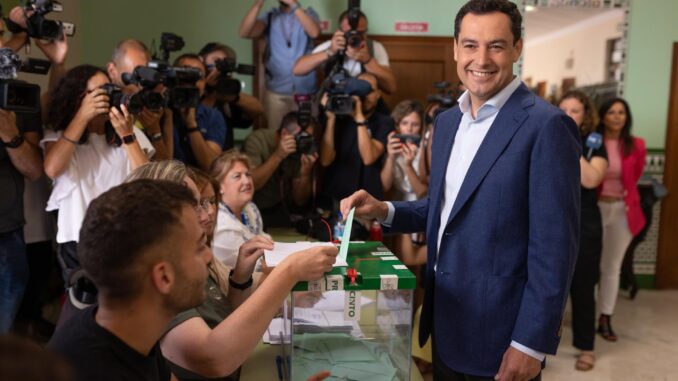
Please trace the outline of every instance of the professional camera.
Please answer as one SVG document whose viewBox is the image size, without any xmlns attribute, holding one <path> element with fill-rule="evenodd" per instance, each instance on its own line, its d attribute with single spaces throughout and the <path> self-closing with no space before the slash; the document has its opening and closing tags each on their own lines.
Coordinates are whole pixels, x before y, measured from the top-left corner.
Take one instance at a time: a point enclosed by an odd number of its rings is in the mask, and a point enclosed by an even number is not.
<svg viewBox="0 0 678 381">
<path fill-rule="evenodd" d="M 352 96 L 366 97 L 372 90 L 371 86 L 369 82 L 351 77 L 345 71 L 341 71 L 331 75 L 327 87 L 327 91 L 329 96 L 327 104 L 327 110 L 332 112 L 336 115 L 352 115 L 354 107 Z"/>
<path fill-rule="evenodd" d="M 182 37 L 172 33 L 166 32 L 162 32 L 160 40 L 160 55 L 154 53 L 152 58 L 156 61 L 168 62 L 170 52 L 180 51 L 185 45 L 184 41 Z"/>
<path fill-rule="evenodd" d="M 73 36 L 75 32 L 75 24 L 56 20 L 45 19 L 45 15 L 51 12 L 62 12 L 63 8 L 62 4 L 55 0 L 27 0 L 23 10 L 26 15 L 26 29 L 7 18 L 5 20 L 8 30 L 13 33 L 26 32 L 29 37 L 44 40 L 60 40 L 64 38 L 64 35 L 69 36 Z M 28 15 L 31 10 L 33 14 Z"/>
<path fill-rule="evenodd" d="M 218 96 L 224 97 L 229 96 L 235 96 L 239 95 L 242 89 L 241 82 L 238 80 L 233 78 L 233 73 L 236 73 L 246 75 L 256 75 L 256 67 L 252 65 L 236 64 L 235 60 L 228 58 L 215 61 L 215 69 L 219 71 L 220 75 L 215 86 L 208 85 L 208 92 L 216 92 Z"/>
<path fill-rule="evenodd" d="M 121 88 L 112 83 L 108 83 L 101 86 L 101 88 L 105 90 L 105 94 L 109 97 L 109 107 L 115 107 L 120 108 L 121 105 L 125 105 L 129 112 L 133 114 L 139 114 L 143 110 L 144 104 L 142 92 L 130 95 L 127 95 L 122 92 Z"/>
<path fill-rule="evenodd" d="M 359 24 L 360 16 L 360 0 L 348 0 L 348 11 L 347 16 L 350 30 L 345 33 L 345 38 L 347 46 L 352 47 L 356 49 L 360 48 L 363 41 L 363 35 L 359 32 L 357 30 Z"/>
<path fill-rule="evenodd" d="M 433 117 L 429 121 L 429 117 L 427 114 L 427 124 L 432 123 L 439 114 L 455 106 L 457 102 L 456 100 L 460 94 L 458 94 L 452 89 L 450 89 L 452 83 L 445 81 L 433 83 L 433 87 L 437 89 L 437 93 L 428 96 L 426 100 L 430 103 L 438 103 L 439 106 L 434 113 Z"/>
<path fill-rule="evenodd" d="M 45 68 L 49 71 L 49 61 L 39 60 L 28 60 L 26 65 L 22 63 L 19 57 L 10 48 L 0 48 L 0 108 L 6 110 L 21 113 L 40 113 L 40 86 L 31 84 L 15 79 L 18 71 L 45 74 Z"/>
<path fill-rule="evenodd" d="M 296 144 L 297 149 L 296 154 L 301 155 L 301 154 L 310 155 L 318 151 L 315 142 L 314 137 L 306 131 L 302 130 L 294 136 Z"/>
<path fill-rule="evenodd" d="M 199 70 L 192 68 L 173 67 L 163 62 L 152 61 L 146 66 L 137 66 L 132 73 L 123 73 L 122 78 L 125 85 L 134 84 L 141 86 L 142 90 L 138 93 L 142 102 L 144 107 L 154 110 L 157 110 L 166 105 L 175 108 L 188 108 L 195 107 L 199 104 L 200 98 L 199 90 L 195 87 L 195 83 L 201 78 L 201 74 Z M 168 98 L 166 99 L 160 94 L 153 90 L 159 85 L 163 85 L 168 88 Z"/>
</svg>

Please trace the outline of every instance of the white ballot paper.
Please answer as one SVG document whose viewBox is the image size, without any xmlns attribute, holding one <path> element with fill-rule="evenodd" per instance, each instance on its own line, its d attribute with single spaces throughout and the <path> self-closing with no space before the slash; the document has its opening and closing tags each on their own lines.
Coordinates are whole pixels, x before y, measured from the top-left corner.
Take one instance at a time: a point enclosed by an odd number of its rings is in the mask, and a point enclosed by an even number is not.
<svg viewBox="0 0 678 381">
<path fill-rule="evenodd" d="M 334 246 L 334 244 L 329 242 L 310 242 L 305 241 L 301 242 L 291 243 L 274 242 L 274 247 L 272 251 L 265 250 L 264 253 L 265 260 L 268 267 L 275 267 L 287 257 L 293 253 L 315 247 L 322 246 Z M 334 267 L 348 266 L 346 260 L 337 257 Z"/>
<path fill-rule="evenodd" d="M 342 261 L 346 264 L 347 252 L 348 254 L 348 249 L 354 216 L 355 208 L 354 206 L 350 211 L 346 220 L 343 234 L 341 240 L 340 248 L 339 253 L 337 258 L 337 262 Z"/>
</svg>

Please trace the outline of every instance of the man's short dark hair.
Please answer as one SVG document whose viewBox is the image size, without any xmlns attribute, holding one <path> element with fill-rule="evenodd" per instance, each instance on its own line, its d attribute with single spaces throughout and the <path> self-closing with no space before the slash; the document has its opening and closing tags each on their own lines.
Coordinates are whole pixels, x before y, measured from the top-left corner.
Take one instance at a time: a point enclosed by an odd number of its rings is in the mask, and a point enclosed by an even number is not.
<svg viewBox="0 0 678 381">
<path fill-rule="evenodd" d="M 198 61 L 203 67 L 203 69 L 205 69 L 205 65 L 200 55 L 193 53 L 184 53 L 176 58 L 173 63 L 174 66 L 179 66 L 179 65 L 183 60 L 190 59 Z"/>
<path fill-rule="evenodd" d="M 521 33 L 522 17 L 518 8 L 514 3 L 508 0 L 470 0 L 460 9 L 455 18 L 454 31 L 454 35 L 455 39 L 458 39 L 463 18 L 469 13 L 476 15 L 482 15 L 497 12 L 499 12 L 507 15 L 511 23 L 511 29 L 514 39 L 513 44 L 515 45 L 521 38 Z"/>
<path fill-rule="evenodd" d="M 143 280 L 139 268 L 148 249 L 168 239 L 176 227 L 180 229 L 182 208 L 196 205 L 195 197 L 187 187 L 170 181 L 150 180 L 139 180 L 113 187 L 90 203 L 80 231 L 80 238 L 77 249 L 78 256 L 83 267 L 102 295 L 112 299 L 125 300 L 132 300 L 140 290 Z"/>
</svg>

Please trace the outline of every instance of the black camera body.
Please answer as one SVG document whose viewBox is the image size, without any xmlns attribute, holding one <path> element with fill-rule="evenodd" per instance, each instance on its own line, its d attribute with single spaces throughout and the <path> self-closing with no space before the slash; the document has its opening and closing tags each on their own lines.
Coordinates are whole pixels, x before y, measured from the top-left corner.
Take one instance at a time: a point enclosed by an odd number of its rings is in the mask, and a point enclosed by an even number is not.
<svg viewBox="0 0 678 381">
<path fill-rule="evenodd" d="M 357 31 L 359 23 L 361 11 L 360 10 L 360 0 L 349 0 L 348 5 L 348 10 L 347 17 L 350 30 L 346 32 L 344 36 L 346 41 L 347 46 L 357 49 L 361 47 L 363 40 L 363 34 Z"/>
<path fill-rule="evenodd" d="M 0 48 L 0 108 L 19 113 L 40 113 L 40 86 L 15 79 L 18 71 L 22 71 L 43 74 L 44 65 L 44 61 L 40 60 L 29 61 L 28 65 L 24 65 L 16 54 L 10 48 Z M 31 63 L 32 62 L 43 62 L 41 69 Z M 49 70 L 49 64 L 46 64 L 47 70 Z"/>
<path fill-rule="evenodd" d="M 143 89 L 132 97 L 138 95 L 143 107 L 153 110 L 158 110 L 167 105 L 174 108 L 186 108 L 197 107 L 200 101 L 200 90 L 193 85 L 202 77 L 200 71 L 194 68 L 173 67 L 162 62 L 152 61 L 146 66 L 137 66 L 132 73 L 124 73 L 122 77 L 124 83 L 128 85 L 133 84 L 140 85 Z M 153 90 L 162 84 L 168 88 L 167 98 Z"/>
<path fill-rule="evenodd" d="M 413 144 L 417 146 L 419 146 L 421 141 L 421 137 L 420 135 L 410 134 L 395 134 L 394 137 L 395 138 L 399 139 L 401 143 L 408 143 Z"/>
<path fill-rule="evenodd" d="M 366 97 L 372 90 L 371 86 L 369 82 L 351 77 L 344 71 L 342 71 L 331 76 L 329 80 L 329 85 L 327 89 L 329 97 L 328 96 L 327 110 L 332 112 L 336 115 L 352 115 L 354 107 L 352 96 Z"/>
<path fill-rule="evenodd" d="M 302 155 L 310 155 L 317 152 L 317 147 L 315 143 L 314 136 L 303 130 L 295 135 L 294 136 L 295 140 L 297 149 L 295 154 Z"/>
<path fill-rule="evenodd" d="M 231 96 L 238 96 L 242 90 L 242 86 L 240 81 L 233 78 L 233 73 L 236 73 L 246 75 L 256 75 L 256 67 L 252 65 L 237 64 L 235 60 L 227 58 L 227 59 L 215 60 L 215 68 L 219 71 L 220 75 L 215 86 L 210 86 L 209 90 L 216 92 L 218 96 L 224 97 Z"/>
<path fill-rule="evenodd" d="M 12 33 L 27 32 L 29 37 L 44 40 L 60 40 L 67 36 L 73 36 L 75 33 L 75 24 L 56 20 L 45 19 L 45 15 L 51 12 L 62 12 L 63 8 L 62 4 L 55 0 L 27 0 L 24 9 L 27 11 L 33 11 L 32 15 L 26 18 L 26 28 L 23 28 L 7 18 L 5 20 L 7 27 Z"/>
</svg>

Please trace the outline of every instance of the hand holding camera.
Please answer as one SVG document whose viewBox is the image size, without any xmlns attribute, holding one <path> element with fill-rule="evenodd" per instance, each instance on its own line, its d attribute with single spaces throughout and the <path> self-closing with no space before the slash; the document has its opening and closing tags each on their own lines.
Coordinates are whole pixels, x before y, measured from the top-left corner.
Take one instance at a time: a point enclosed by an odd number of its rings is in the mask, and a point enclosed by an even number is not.
<svg viewBox="0 0 678 381">
<path fill-rule="evenodd" d="M 337 53 L 346 49 L 346 41 L 344 31 L 343 33 L 341 30 L 337 30 L 332 37 L 331 42 L 330 48 L 329 48 L 332 55 L 336 55 Z"/>
<path fill-rule="evenodd" d="M 0 109 L 0 139 L 4 142 L 9 142 L 20 133 L 16 125 L 16 115 L 14 112 L 2 109 Z"/>
<path fill-rule="evenodd" d="M 347 57 L 348 57 L 363 64 L 367 64 L 373 58 L 370 54 L 366 44 L 362 41 L 358 48 L 349 45 L 346 52 Z"/>
<path fill-rule="evenodd" d="M 85 123 L 88 123 L 98 115 L 107 114 L 110 108 L 109 103 L 109 99 L 105 89 L 97 88 L 92 91 L 87 93 L 83 99 L 74 119 L 80 120 Z"/>
<path fill-rule="evenodd" d="M 152 110 L 144 108 L 139 114 L 138 118 L 142 125 L 145 129 L 148 134 L 151 135 L 161 132 L 161 128 L 160 121 L 163 115 L 163 110 Z"/>
<path fill-rule="evenodd" d="M 38 47 L 53 64 L 58 65 L 64 64 L 68 51 L 68 45 L 65 35 L 63 39 L 49 40 L 44 40 L 36 39 L 35 42 Z"/>
<path fill-rule="evenodd" d="M 403 164 L 407 166 L 411 166 L 416 156 L 418 150 L 418 146 L 408 141 L 402 144 L 402 156 L 403 154 L 404 163 Z"/>
<path fill-rule="evenodd" d="M 197 128 L 198 126 L 197 120 L 196 117 L 196 108 L 192 107 L 188 108 L 186 108 L 180 109 L 182 119 L 183 119 L 185 123 L 187 128 Z"/>
<path fill-rule="evenodd" d="M 119 110 L 117 107 L 111 107 L 109 113 L 109 119 L 113 128 L 118 136 L 122 138 L 123 137 L 130 135 L 134 133 L 133 129 L 134 127 L 135 119 L 133 115 L 128 111 L 125 105 L 121 105 Z"/>
<path fill-rule="evenodd" d="M 279 143 L 275 153 L 278 157 L 282 160 L 295 153 L 297 149 L 296 140 L 294 135 L 285 134 L 281 134 Z"/>
<path fill-rule="evenodd" d="M 359 122 L 364 122 L 366 121 L 366 117 L 364 115 L 362 107 L 362 101 L 360 97 L 356 95 L 352 96 L 353 102 L 353 114 L 352 114 L 354 121 Z"/>
<path fill-rule="evenodd" d="M 403 145 L 401 141 L 397 135 L 396 137 L 396 132 L 394 131 L 389 133 L 388 137 L 387 146 L 387 153 L 390 158 L 393 158 L 399 154 L 403 152 Z"/>
<path fill-rule="evenodd" d="M 306 176 L 306 177 L 310 176 L 314 165 L 317 160 L 319 156 L 317 152 L 310 154 L 302 154 L 300 159 L 301 163 L 300 170 L 300 174 L 302 177 Z"/>
</svg>

